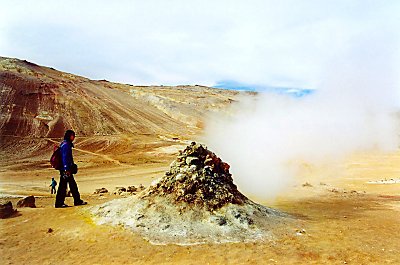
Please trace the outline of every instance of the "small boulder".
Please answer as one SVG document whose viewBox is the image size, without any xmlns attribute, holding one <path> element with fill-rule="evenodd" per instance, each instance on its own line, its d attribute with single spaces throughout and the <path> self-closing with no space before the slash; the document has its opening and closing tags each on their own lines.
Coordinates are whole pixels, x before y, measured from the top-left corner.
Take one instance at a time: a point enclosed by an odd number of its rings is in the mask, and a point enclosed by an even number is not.
<svg viewBox="0 0 400 265">
<path fill-rule="evenodd" d="M 117 195 L 121 195 L 122 193 L 126 192 L 126 188 L 122 187 L 116 187 L 113 193 L 113 194 Z"/>
<path fill-rule="evenodd" d="M 16 211 L 17 210 L 13 209 L 13 205 L 12 205 L 11 201 L 9 201 L 3 204 L 0 204 L 0 218 L 3 219 L 9 217 L 15 213 Z"/>
<path fill-rule="evenodd" d="M 296 231 L 296 235 L 301 236 L 301 235 L 305 235 L 306 234 L 306 230 L 304 229 L 299 229 L 297 230 Z"/>
<path fill-rule="evenodd" d="M 108 190 L 105 188 L 101 188 L 99 189 L 95 189 L 94 194 L 99 194 L 108 193 Z"/>
<path fill-rule="evenodd" d="M 134 186 L 128 186 L 127 191 L 127 192 L 132 193 L 137 191 L 137 188 Z"/>
<path fill-rule="evenodd" d="M 27 197 L 22 199 L 17 202 L 17 206 L 18 208 L 25 207 L 36 208 L 35 201 L 35 197 L 33 196 L 29 196 Z"/>
</svg>

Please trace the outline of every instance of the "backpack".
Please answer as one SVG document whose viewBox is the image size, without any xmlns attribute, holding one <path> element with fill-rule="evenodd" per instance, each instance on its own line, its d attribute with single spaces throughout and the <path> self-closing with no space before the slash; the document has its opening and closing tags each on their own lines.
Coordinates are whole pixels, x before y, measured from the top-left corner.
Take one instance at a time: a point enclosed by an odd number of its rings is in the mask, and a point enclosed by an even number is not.
<svg viewBox="0 0 400 265">
<path fill-rule="evenodd" d="M 53 168 L 57 170 L 61 170 L 63 167 L 62 162 L 62 158 L 61 151 L 60 147 L 57 147 L 57 149 L 55 145 L 54 151 L 50 159 L 50 163 Z"/>
</svg>

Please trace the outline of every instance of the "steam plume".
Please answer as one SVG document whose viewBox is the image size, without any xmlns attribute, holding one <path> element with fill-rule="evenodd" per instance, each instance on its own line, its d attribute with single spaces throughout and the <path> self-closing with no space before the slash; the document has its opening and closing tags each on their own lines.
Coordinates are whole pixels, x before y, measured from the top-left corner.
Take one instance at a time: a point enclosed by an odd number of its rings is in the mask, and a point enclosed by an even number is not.
<svg viewBox="0 0 400 265">
<path fill-rule="evenodd" d="M 398 51 L 394 47 L 378 45 L 375 49 L 356 47 L 336 59 L 328 60 L 318 78 L 320 88 L 310 95 L 300 98 L 263 92 L 253 99 L 243 99 L 234 108 L 231 116 L 213 119 L 206 128 L 206 143 L 220 155 L 223 160 L 231 164 L 231 170 L 235 180 L 243 192 L 265 198 L 271 198 L 291 182 L 301 162 L 316 164 L 336 161 L 354 152 L 370 150 L 392 151 L 399 148 L 399 123 L 400 89 L 397 75 L 398 65 L 396 58 Z"/>
</svg>

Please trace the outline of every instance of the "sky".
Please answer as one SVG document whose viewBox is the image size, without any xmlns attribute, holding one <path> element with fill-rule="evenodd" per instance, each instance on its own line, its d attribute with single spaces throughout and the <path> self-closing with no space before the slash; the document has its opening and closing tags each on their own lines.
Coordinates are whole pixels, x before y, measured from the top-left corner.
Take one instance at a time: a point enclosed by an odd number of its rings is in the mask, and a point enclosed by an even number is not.
<svg viewBox="0 0 400 265">
<path fill-rule="evenodd" d="M 400 30 L 400 1 L 382 0 L 302 0 L 192 1 L 177 0 L 167 1 L 42 1 L 12 1 L 0 0 L 0 56 L 15 57 L 94 79 L 105 79 L 117 82 L 144 85 L 167 85 L 190 84 L 215 85 L 224 81 L 261 86 L 289 87 L 319 89 L 323 84 L 328 72 L 346 69 L 346 64 L 362 68 L 365 59 L 377 60 L 376 67 L 400 73 Z"/>
</svg>

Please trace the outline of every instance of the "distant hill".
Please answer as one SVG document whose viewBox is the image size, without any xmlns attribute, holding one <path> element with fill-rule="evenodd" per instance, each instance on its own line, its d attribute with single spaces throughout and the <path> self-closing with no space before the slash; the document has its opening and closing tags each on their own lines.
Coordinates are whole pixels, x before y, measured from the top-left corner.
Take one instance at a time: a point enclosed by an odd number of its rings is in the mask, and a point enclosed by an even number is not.
<svg viewBox="0 0 400 265">
<path fill-rule="evenodd" d="M 27 61 L 10 58 L 0 57 L 0 135 L 5 136 L 34 137 L 61 137 L 66 129 L 72 129 L 82 136 L 129 134 L 183 135 L 201 129 L 202 123 L 208 113 L 225 109 L 231 103 L 240 92 L 224 90 L 201 86 L 138 86 L 114 83 L 103 80 L 94 80 L 56 70 L 52 68 L 37 65 Z"/>
</svg>

